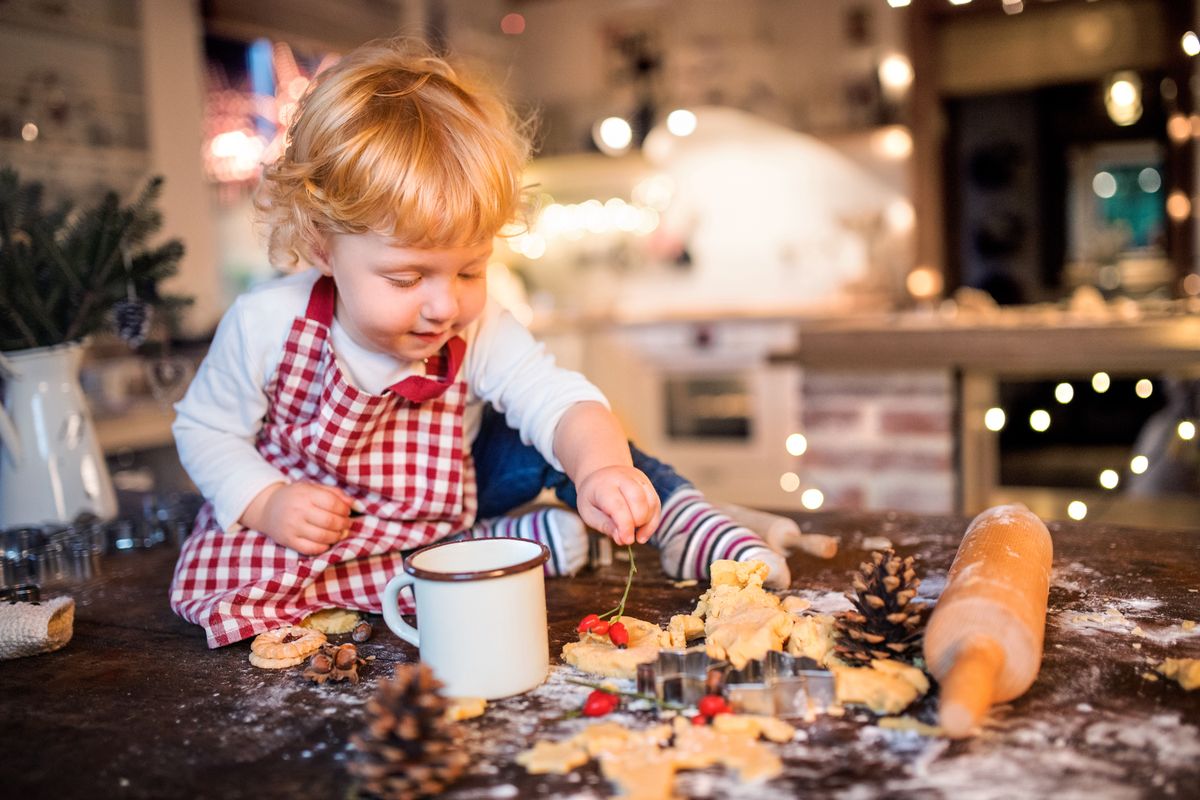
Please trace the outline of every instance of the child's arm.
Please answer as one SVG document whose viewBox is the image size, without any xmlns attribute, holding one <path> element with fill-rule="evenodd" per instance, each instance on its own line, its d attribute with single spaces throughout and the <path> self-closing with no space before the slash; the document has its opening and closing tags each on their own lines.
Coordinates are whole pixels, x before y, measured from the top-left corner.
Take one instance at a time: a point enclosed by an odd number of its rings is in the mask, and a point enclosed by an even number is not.
<svg viewBox="0 0 1200 800">
<path fill-rule="evenodd" d="M 660 501 L 648 477 L 633 466 L 626 437 L 617 419 L 605 406 L 597 402 L 580 402 L 571 406 L 561 418 L 554 433 L 554 452 L 577 488 L 579 514 L 587 524 L 608 535 L 618 544 L 646 543 L 655 530 L 659 522 Z"/>
<path fill-rule="evenodd" d="M 264 388 L 268 375 L 274 373 L 294 311 L 274 297 L 241 297 L 222 319 L 206 357 L 184 397 L 175 407 L 177 414 L 173 430 L 181 463 L 207 500 L 212 502 L 218 525 L 227 530 L 238 524 L 263 532 L 282 545 L 310 555 L 322 552 L 341 537 L 348 524 L 349 500 L 341 491 L 309 483 L 286 484 L 285 476 L 261 456 L 254 443 L 270 403 Z"/>
</svg>

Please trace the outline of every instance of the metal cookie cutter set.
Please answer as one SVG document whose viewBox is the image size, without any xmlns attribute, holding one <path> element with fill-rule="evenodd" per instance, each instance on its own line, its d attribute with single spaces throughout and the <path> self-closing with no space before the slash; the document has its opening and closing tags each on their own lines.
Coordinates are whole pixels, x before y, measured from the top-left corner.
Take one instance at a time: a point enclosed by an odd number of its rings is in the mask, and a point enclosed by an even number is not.
<svg viewBox="0 0 1200 800">
<path fill-rule="evenodd" d="M 706 694 L 723 692 L 731 707 L 739 713 L 761 714 L 784 718 L 804 718 L 826 711 L 835 701 L 834 675 L 809 658 L 792 656 L 780 651 L 769 651 L 763 659 L 748 662 L 742 669 L 735 669 L 729 662 L 710 659 L 702 645 L 682 650 L 661 650 L 656 661 L 640 664 L 637 673 L 638 692 L 655 695 L 660 701 L 693 706 Z"/>
</svg>

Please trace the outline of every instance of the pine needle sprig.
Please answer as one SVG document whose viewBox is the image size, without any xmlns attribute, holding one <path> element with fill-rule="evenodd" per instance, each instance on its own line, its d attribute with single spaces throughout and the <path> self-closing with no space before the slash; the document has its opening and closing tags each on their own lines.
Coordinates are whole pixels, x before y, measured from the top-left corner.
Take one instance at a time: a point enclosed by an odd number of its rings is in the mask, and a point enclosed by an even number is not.
<svg viewBox="0 0 1200 800">
<path fill-rule="evenodd" d="M 98 204 L 78 209 L 65 202 L 46 209 L 42 185 L 35 182 L 23 183 L 14 169 L 0 169 L 0 275 L 4 276 L 4 291 L 0 293 L 0 351 L 49 346 L 78 340 L 110 326 L 113 307 L 133 294 L 141 301 L 155 307 L 170 324 L 174 312 L 191 301 L 187 298 L 159 294 L 158 283 L 176 273 L 185 249 L 177 239 L 151 246 L 147 243 L 162 227 L 163 219 L 158 207 L 163 179 L 152 178 L 129 205 L 123 205 L 115 192 L 108 193 Z"/>
</svg>

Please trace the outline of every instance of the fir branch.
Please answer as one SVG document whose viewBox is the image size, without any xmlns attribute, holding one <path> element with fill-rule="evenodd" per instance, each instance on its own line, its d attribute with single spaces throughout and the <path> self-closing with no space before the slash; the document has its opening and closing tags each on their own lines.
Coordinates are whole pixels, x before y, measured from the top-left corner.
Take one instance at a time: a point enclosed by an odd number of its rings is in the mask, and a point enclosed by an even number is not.
<svg viewBox="0 0 1200 800">
<path fill-rule="evenodd" d="M 100 327 L 97 325 L 88 325 L 89 315 L 98 301 L 107 300 L 105 308 L 112 303 L 112 298 L 106 297 L 104 290 L 113 268 L 122 255 L 120 244 L 120 231 L 114 243 L 106 235 L 102 240 L 105 246 L 112 247 L 99 270 L 93 269 L 89 276 L 91 284 L 83 296 L 79 310 L 67 330 L 66 337 L 68 341 L 81 337 L 87 329 Z M 119 210 L 114 216 L 120 216 Z"/>
<path fill-rule="evenodd" d="M 24 340 L 25 347 L 31 348 L 39 346 L 39 341 L 36 335 L 26 324 L 19 314 L 5 300 L 3 295 L 0 295 L 0 305 L 4 306 L 6 313 L 13 325 L 17 328 Z M 24 348 L 10 348 L 4 343 L 0 343 L 0 349 L 26 349 Z"/>
<path fill-rule="evenodd" d="M 129 285 L 133 285 L 140 298 L 153 307 L 179 309 L 183 298 L 159 298 L 157 282 L 175 273 L 184 248 L 176 239 L 148 248 L 143 243 L 163 225 L 157 206 L 162 186 L 161 178 L 151 179 L 129 206 L 122 206 L 117 195 L 111 191 L 97 204 L 74 211 L 69 203 L 60 203 L 50 210 L 44 209 L 42 187 L 37 183 L 22 183 L 12 168 L 0 168 L 0 275 L 5 283 L 0 309 L 0 347 L 36 347 L 77 340 L 105 326 L 112 306 L 127 295 Z M 131 260 L 128 271 L 123 267 L 126 252 Z"/>
<path fill-rule="evenodd" d="M 47 261 L 56 268 L 70 290 L 78 292 L 83 290 L 83 285 L 73 270 L 55 239 L 54 230 L 47 225 L 35 224 L 29 232 L 35 246 L 39 248 L 45 256 Z"/>
</svg>

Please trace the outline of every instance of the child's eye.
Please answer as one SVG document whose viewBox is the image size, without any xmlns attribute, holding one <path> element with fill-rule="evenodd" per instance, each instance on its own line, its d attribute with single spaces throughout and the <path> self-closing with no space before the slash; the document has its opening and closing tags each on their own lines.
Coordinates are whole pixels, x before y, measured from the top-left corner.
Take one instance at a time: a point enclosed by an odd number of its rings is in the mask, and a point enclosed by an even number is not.
<svg viewBox="0 0 1200 800">
<path fill-rule="evenodd" d="M 476 280 L 481 279 L 485 277 L 485 273 L 481 272 L 475 273 L 460 273 L 460 277 L 466 280 Z"/>
<path fill-rule="evenodd" d="M 419 277 L 410 278 L 390 277 L 385 277 L 386 280 L 393 285 L 400 288 L 414 288 L 419 282 Z"/>
</svg>

